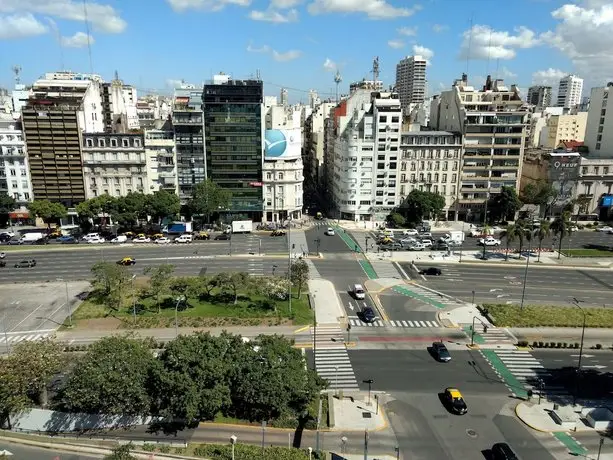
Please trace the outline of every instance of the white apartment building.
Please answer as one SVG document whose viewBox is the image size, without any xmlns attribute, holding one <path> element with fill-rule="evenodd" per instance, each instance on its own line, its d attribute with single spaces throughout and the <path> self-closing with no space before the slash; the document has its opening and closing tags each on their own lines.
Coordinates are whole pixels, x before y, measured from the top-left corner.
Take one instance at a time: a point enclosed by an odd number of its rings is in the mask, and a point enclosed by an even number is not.
<svg viewBox="0 0 613 460">
<path fill-rule="evenodd" d="M 309 108 L 314 109 L 320 105 L 322 101 L 321 100 L 316 90 L 309 90 Z"/>
<path fill-rule="evenodd" d="M 265 103 L 264 107 L 266 111 L 265 116 L 265 129 L 299 129 L 301 125 L 301 114 L 302 108 L 293 106 L 275 105 L 267 106 Z"/>
<path fill-rule="evenodd" d="M 17 114 L 5 113 L 0 113 L 0 193 L 4 193 L 14 198 L 20 208 L 26 208 L 28 203 L 34 199 L 32 189 L 26 151 L 26 145 Z"/>
<path fill-rule="evenodd" d="M 170 100 L 168 100 L 158 95 L 148 95 L 138 99 L 136 103 L 136 112 L 139 120 L 139 124 L 141 128 L 151 129 L 157 121 L 161 121 L 165 122 L 172 113 Z"/>
<path fill-rule="evenodd" d="M 549 116 L 543 129 L 540 136 L 540 147 L 553 149 L 558 147 L 561 142 L 570 141 L 576 141 L 583 142 L 585 136 L 588 114 L 587 112 L 580 112 L 573 115 L 566 114 L 564 115 L 555 115 Z"/>
<path fill-rule="evenodd" d="M 350 97 L 342 101 L 335 110 L 334 117 L 328 125 L 328 130 L 332 131 L 326 147 L 327 153 L 332 161 L 328 160 L 328 167 L 333 166 L 333 170 L 329 173 L 333 201 L 341 219 L 360 221 L 376 220 L 381 222 L 400 202 L 398 176 L 400 153 L 400 132 L 402 121 L 402 112 L 399 97 L 394 93 L 383 93 L 360 89 L 353 92 Z"/>
<path fill-rule="evenodd" d="M 264 198 L 263 215 L 265 222 L 282 222 L 289 218 L 294 219 L 300 219 L 302 215 L 303 201 L 303 195 L 304 169 L 301 155 L 302 151 L 301 128 L 279 130 L 286 140 L 285 147 L 280 151 L 265 150 L 262 175 L 262 183 Z"/>
<path fill-rule="evenodd" d="M 280 105 L 284 106 L 288 106 L 289 104 L 288 93 L 287 89 L 283 88 L 281 88 L 280 93 Z"/>
<path fill-rule="evenodd" d="M 560 79 L 558 89 L 556 106 L 570 109 L 580 104 L 582 100 L 583 83 L 583 79 L 574 75 L 568 75 Z"/>
<path fill-rule="evenodd" d="M 92 134 L 86 133 L 83 137 L 82 153 L 83 157 L 83 168 L 86 196 L 86 200 L 105 194 L 115 197 L 124 196 L 131 192 L 151 193 L 151 189 L 147 189 L 147 171 L 143 134 L 116 134 L 98 133 Z"/>
<path fill-rule="evenodd" d="M 588 209 L 588 214 L 598 214 L 600 202 L 603 195 L 609 195 L 613 194 L 613 156 L 606 158 L 591 158 L 591 152 L 589 156 L 582 156 L 579 160 L 579 177 L 577 181 L 577 185 L 574 189 L 575 194 L 573 198 L 584 196 L 590 198 L 590 202 Z"/>
<path fill-rule="evenodd" d="M 144 139 L 146 166 L 146 175 L 147 179 L 146 188 L 149 194 L 159 190 L 166 190 L 173 193 L 178 193 L 176 162 L 176 152 L 174 136 L 174 130 L 170 121 L 164 122 L 157 120 L 152 128 L 145 131 Z"/>
<path fill-rule="evenodd" d="M 420 55 L 416 55 L 406 57 L 399 62 L 396 67 L 396 85 L 395 90 L 399 95 L 403 112 L 409 114 L 409 104 L 418 104 L 424 102 L 427 94 L 426 83 L 426 74 L 427 60 Z"/>
<path fill-rule="evenodd" d="M 613 84 L 609 83 L 606 87 L 600 87 L 592 88 L 591 93 L 584 144 L 589 148 L 589 158 L 613 158 Z"/>
<path fill-rule="evenodd" d="M 519 189 L 528 115 L 528 111 L 521 98 L 516 86 L 506 87 L 501 79 L 492 81 L 489 76 L 482 91 L 468 85 L 468 77 L 464 74 L 461 80 L 456 80 L 451 90 L 445 91 L 433 101 L 430 122 L 434 129 L 461 133 L 463 137 L 463 156 L 461 160 L 460 193 L 458 199 L 458 219 L 465 220 L 469 210 L 474 219 L 483 220 L 485 205 L 491 194 L 500 192 L 502 186 L 510 186 Z"/>
<path fill-rule="evenodd" d="M 425 191 L 442 195 L 445 199 L 445 206 L 443 212 L 448 220 L 457 220 L 456 204 L 460 182 L 460 164 L 462 156 L 462 138 L 460 134 L 443 131 L 416 131 L 406 132 L 402 131 L 401 136 L 400 188 L 399 192 L 401 201 L 413 190 Z"/>
</svg>

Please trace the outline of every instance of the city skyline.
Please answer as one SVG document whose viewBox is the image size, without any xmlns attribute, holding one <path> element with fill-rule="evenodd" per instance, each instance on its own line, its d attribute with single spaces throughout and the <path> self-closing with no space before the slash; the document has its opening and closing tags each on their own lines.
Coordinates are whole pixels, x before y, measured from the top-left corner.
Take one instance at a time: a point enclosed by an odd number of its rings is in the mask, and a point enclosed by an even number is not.
<svg viewBox="0 0 613 460">
<path fill-rule="evenodd" d="M 613 77 L 613 56 L 604 39 L 613 29 L 613 4 L 600 0 L 583 0 L 576 2 L 522 0 L 514 11 L 530 11 L 530 15 L 495 15 L 483 10 L 482 3 L 476 0 L 457 2 L 430 0 L 419 2 L 382 1 L 292 0 L 251 1 L 247 0 L 157 0 L 147 4 L 147 10 L 112 0 L 86 1 L 88 22 L 84 21 L 84 3 L 74 0 L 8 0 L 0 4 L 0 51 L 6 64 L 0 73 L 0 85 L 11 89 L 13 81 L 10 66 L 22 66 L 22 81 L 29 84 L 46 72 L 63 68 L 84 73 L 94 72 L 111 81 L 116 70 L 124 81 L 137 87 L 140 93 L 152 91 L 170 93 L 179 81 L 200 84 L 222 70 L 237 79 L 261 74 L 266 95 L 278 95 L 281 87 L 288 87 L 290 102 L 307 102 L 309 89 L 316 89 L 322 97 L 334 97 L 334 75 L 338 69 L 342 75 L 341 93 L 346 93 L 350 82 L 371 78 L 372 58 L 379 55 L 381 64 L 380 78 L 387 86 L 395 83 L 395 65 L 404 57 L 418 53 L 428 60 L 428 88 L 431 95 L 446 89 L 465 71 L 474 86 L 482 86 L 488 74 L 519 85 L 524 97 L 531 84 L 549 84 L 556 89 L 560 77 L 572 72 L 586 79 L 584 97 L 592 86 L 600 86 Z M 456 22 L 446 22 L 440 13 L 442 7 Z"/>
</svg>

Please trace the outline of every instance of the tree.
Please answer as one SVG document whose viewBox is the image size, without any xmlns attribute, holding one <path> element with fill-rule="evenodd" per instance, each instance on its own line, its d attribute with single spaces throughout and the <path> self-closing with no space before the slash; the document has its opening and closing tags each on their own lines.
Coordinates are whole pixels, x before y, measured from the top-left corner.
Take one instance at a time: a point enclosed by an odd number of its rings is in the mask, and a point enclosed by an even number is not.
<svg viewBox="0 0 613 460">
<path fill-rule="evenodd" d="M 180 213 L 180 198 L 174 193 L 169 192 L 165 190 L 159 190 L 161 191 L 156 191 L 152 194 L 147 196 L 148 206 L 151 217 L 159 224 L 164 218 L 175 216 Z"/>
<path fill-rule="evenodd" d="M 67 210 L 61 203 L 53 202 L 46 200 L 35 200 L 28 204 L 29 211 L 37 217 L 43 220 L 48 226 L 50 229 L 51 223 L 59 223 L 60 219 L 67 217 Z"/>
<path fill-rule="evenodd" d="M 207 333 L 196 333 L 189 336 L 181 336 L 168 343 L 159 358 L 160 366 L 155 370 L 152 388 L 156 409 L 161 415 L 190 422 L 196 420 L 211 420 L 220 412 L 225 412 L 230 407 L 231 399 L 228 377 L 231 368 L 239 363 L 234 360 L 245 347 L 240 336 L 230 336 L 224 333 L 219 337 L 214 337 Z"/>
<path fill-rule="evenodd" d="M 403 216 L 406 220 L 406 222 L 414 224 L 421 222 L 424 219 L 429 219 L 438 216 L 445 206 L 445 200 L 443 196 L 436 193 L 422 191 L 416 190 L 412 190 L 402 204 L 398 207 L 397 212 Z"/>
<path fill-rule="evenodd" d="M 13 362 L 14 368 L 21 374 L 20 377 L 26 383 L 28 394 L 36 397 L 36 402 L 40 404 L 45 409 L 48 402 L 48 387 L 53 378 L 61 369 L 64 363 L 63 356 L 63 346 L 49 337 L 38 341 L 24 341 L 17 344 L 8 359 Z"/>
<path fill-rule="evenodd" d="M 0 366 L 0 428 L 5 424 L 8 429 L 12 429 L 11 416 L 22 411 L 31 405 L 31 401 L 27 395 L 27 382 L 23 380 L 23 375 L 20 371 L 15 360 L 3 359 L 2 366 Z"/>
<path fill-rule="evenodd" d="M 489 214 L 493 220 L 505 220 L 509 219 L 513 220 L 516 213 L 521 207 L 522 203 L 517 194 L 515 188 L 506 186 L 502 186 L 500 193 L 494 195 L 489 201 L 488 206 Z"/>
<path fill-rule="evenodd" d="M 117 199 L 106 194 L 104 194 L 91 199 L 90 199 L 78 204 L 76 207 L 76 211 L 81 219 L 95 219 L 100 217 L 102 226 L 106 225 L 107 218 L 119 214 L 117 207 Z"/>
<path fill-rule="evenodd" d="M 536 181 L 528 183 L 522 190 L 520 195 L 521 201 L 525 204 L 529 204 L 541 206 L 547 205 L 551 199 L 556 194 L 552 184 L 545 180 L 540 179 Z"/>
<path fill-rule="evenodd" d="M 150 276 L 149 284 L 151 293 L 156 299 L 156 303 L 158 307 L 158 313 L 160 313 L 161 305 L 163 299 L 172 293 L 171 288 L 172 278 L 175 268 L 175 266 L 171 264 L 164 264 L 157 266 L 149 266 L 144 269 L 144 274 Z"/>
<path fill-rule="evenodd" d="M 510 243 L 514 242 L 524 230 L 519 226 L 514 224 L 510 224 L 502 234 L 506 240 L 506 253 L 505 260 L 508 260 L 509 248 Z"/>
<path fill-rule="evenodd" d="M 185 305 L 189 305 L 189 299 L 199 295 L 200 291 L 199 283 L 197 278 L 189 277 L 171 277 L 169 288 L 172 295 L 176 297 L 184 297 L 185 301 Z"/>
<path fill-rule="evenodd" d="M 94 288 L 100 296 L 106 306 L 110 309 L 117 309 L 121 307 L 127 291 L 131 284 L 132 276 L 125 266 L 120 265 L 110 262 L 97 262 L 91 269 L 94 278 L 92 282 Z"/>
<path fill-rule="evenodd" d="M 250 282 L 249 275 L 245 272 L 224 272 L 216 275 L 215 281 L 218 288 L 219 288 L 225 293 L 231 293 L 234 298 L 234 304 L 238 304 L 238 291 L 248 286 Z"/>
<path fill-rule="evenodd" d="M 588 195 L 584 194 L 580 194 L 574 201 L 574 206 L 575 204 L 578 208 L 577 214 L 588 214 L 589 212 L 589 207 L 592 201 L 592 197 Z"/>
<path fill-rule="evenodd" d="M 537 261 L 540 262 L 540 258 L 542 246 L 542 242 L 545 238 L 549 237 L 551 233 L 550 228 L 550 222 L 547 220 L 542 220 L 538 228 L 536 229 L 535 234 L 539 242 L 538 251 L 538 257 Z"/>
<path fill-rule="evenodd" d="M 8 214 L 13 211 L 17 208 L 16 200 L 12 197 L 6 193 L 2 193 L 4 194 L 0 194 L 0 215 L 4 215 Z"/>
<path fill-rule="evenodd" d="M 300 259 L 291 263 L 291 281 L 292 285 L 298 287 L 298 298 L 300 298 L 303 286 L 308 282 L 309 278 L 309 266 L 304 259 Z"/>
<path fill-rule="evenodd" d="M 387 222 L 391 223 L 392 224 L 396 227 L 402 227 L 406 224 L 406 220 L 401 214 L 397 212 L 393 212 L 387 216 Z"/>
<path fill-rule="evenodd" d="M 565 237 L 570 234 L 570 227 L 569 214 L 566 212 L 560 216 L 555 219 L 550 225 L 550 229 L 553 234 L 558 236 L 559 240 L 558 255 L 558 259 L 560 259 L 561 255 L 562 242 Z"/>
<path fill-rule="evenodd" d="M 286 277 L 271 276 L 269 277 L 264 277 L 258 278 L 258 282 L 255 286 L 258 292 L 259 293 L 266 296 L 269 300 L 282 300 L 286 299 L 291 285 L 290 281 Z M 276 303 L 273 303 L 273 307 L 276 309 Z"/>
<path fill-rule="evenodd" d="M 209 223 L 211 215 L 217 213 L 222 209 L 228 208 L 232 195 L 230 191 L 219 186 L 210 179 L 199 183 L 194 187 L 192 196 L 188 204 L 191 214 L 205 216 Z"/>
<path fill-rule="evenodd" d="M 102 460 L 135 460 L 138 458 L 131 455 L 131 444 L 124 444 L 113 449 L 111 454 L 105 456 Z"/>
<path fill-rule="evenodd" d="M 151 400 L 148 393 L 152 373 L 156 367 L 156 360 L 150 349 L 150 342 L 128 337 L 111 336 L 102 338 L 91 346 L 69 374 L 60 393 L 61 408 L 69 412 L 116 414 L 133 416 L 150 414 Z"/>
</svg>

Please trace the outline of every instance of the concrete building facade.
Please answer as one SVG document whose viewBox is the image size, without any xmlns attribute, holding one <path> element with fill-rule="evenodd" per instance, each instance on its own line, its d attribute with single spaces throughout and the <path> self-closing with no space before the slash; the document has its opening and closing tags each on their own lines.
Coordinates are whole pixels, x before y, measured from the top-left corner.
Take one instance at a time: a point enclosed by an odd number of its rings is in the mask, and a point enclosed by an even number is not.
<svg viewBox="0 0 613 460">
<path fill-rule="evenodd" d="M 527 103 L 535 106 L 536 110 L 541 110 L 547 107 L 551 106 L 552 96 L 552 87 L 550 86 L 536 85 L 538 86 L 531 86 L 528 90 L 527 99 Z"/>
<path fill-rule="evenodd" d="M 400 98 L 402 109 L 405 114 L 409 114 L 409 105 L 423 103 L 427 95 L 426 80 L 426 74 L 427 60 L 420 55 L 415 55 L 406 57 L 399 62 L 396 67 L 396 83 L 395 90 L 398 94 Z"/>
<path fill-rule="evenodd" d="M 588 112 L 580 112 L 573 115 L 568 114 L 562 115 L 553 115 L 548 117 L 546 123 L 541 132 L 540 139 L 540 146 L 544 148 L 555 149 L 561 142 L 568 141 L 577 141 L 584 142 L 588 116 Z"/>
<path fill-rule="evenodd" d="M 174 136 L 174 129 L 169 121 L 163 122 L 158 119 L 151 129 L 145 129 L 144 138 L 146 165 L 147 189 L 149 193 L 160 190 L 165 190 L 174 193 L 178 193 L 176 163 L 176 154 Z"/>
<path fill-rule="evenodd" d="M 88 133 L 83 135 L 83 165 L 86 194 L 86 200 L 105 194 L 115 197 L 120 197 L 132 192 L 150 193 L 151 189 L 147 189 L 147 172 L 143 133 L 133 134 Z"/>
<path fill-rule="evenodd" d="M 589 149 L 589 158 L 613 158 L 613 84 L 609 83 L 606 87 L 596 87 L 591 90 L 590 102 L 585 134 L 584 143 Z"/>
<path fill-rule="evenodd" d="M 579 105 L 582 101 L 583 79 L 574 75 L 568 75 L 560 79 L 558 89 L 556 106 L 570 109 Z"/>
<path fill-rule="evenodd" d="M 7 194 L 15 199 L 19 208 L 26 208 L 28 203 L 34 199 L 32 189 L 24 136 L 21 127 L 21 120 L 14 118 L 18 115 L 9 113 L 0 113 L 0 194 Z"/>
</svg>

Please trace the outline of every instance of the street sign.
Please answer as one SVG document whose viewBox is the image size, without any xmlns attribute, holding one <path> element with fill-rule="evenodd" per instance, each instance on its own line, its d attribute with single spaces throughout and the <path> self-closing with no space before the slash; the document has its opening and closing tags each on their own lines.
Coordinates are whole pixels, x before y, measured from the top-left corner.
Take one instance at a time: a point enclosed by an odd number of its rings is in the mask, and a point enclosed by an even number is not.
<svg viewBox="0 0 613 460">
<path fill-rule="evenodd" d="M 250 182 L 249 185 L 253 187 L 262 187 L 263 185 L 263 183 L 261 182 Z"/>
</svg>

